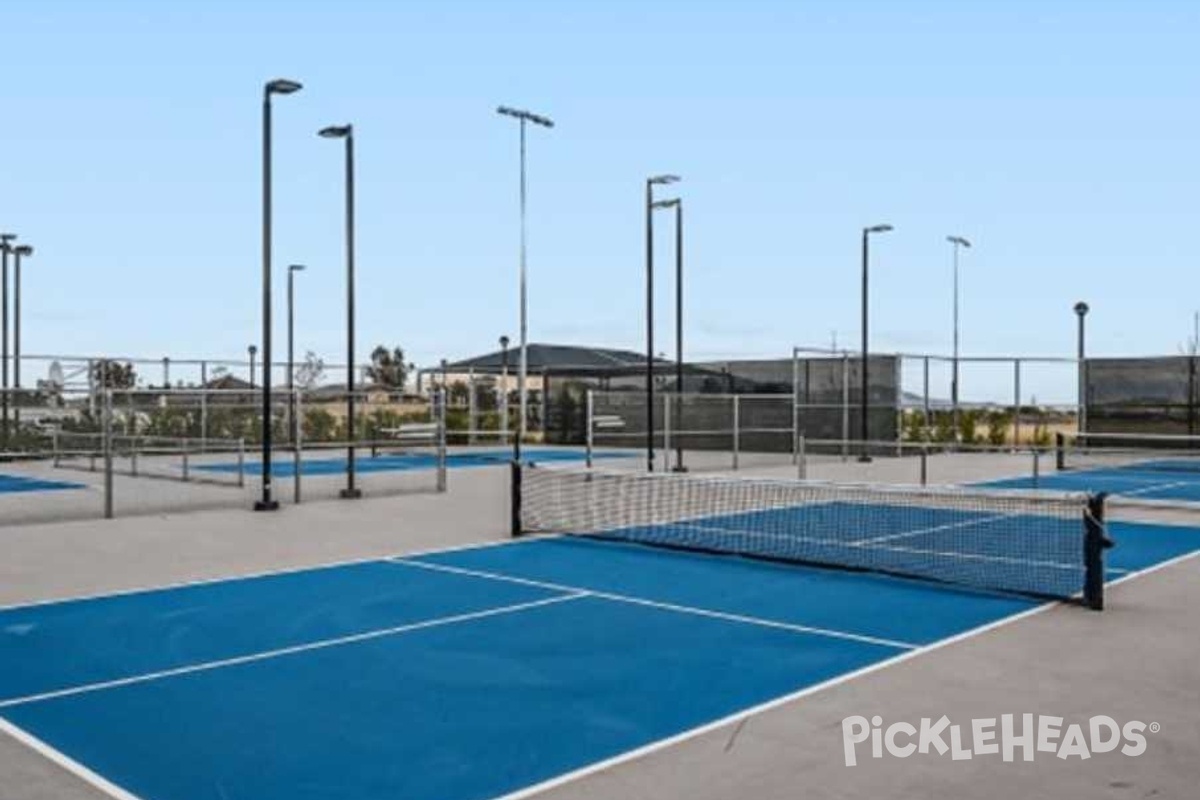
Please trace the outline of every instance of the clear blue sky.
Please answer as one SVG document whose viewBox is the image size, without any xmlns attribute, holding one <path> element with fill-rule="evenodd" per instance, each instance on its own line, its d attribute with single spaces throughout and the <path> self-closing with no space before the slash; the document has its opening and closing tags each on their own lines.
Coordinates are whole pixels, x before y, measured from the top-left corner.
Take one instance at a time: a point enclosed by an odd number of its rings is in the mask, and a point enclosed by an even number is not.
<svg viewBox="0 0 1200 800">
<path fill-rule="evenodd" d="M 530 339 L 642 348 L 643 177 L 677 171 L 686 205 L 688 352 L 691 357 L 786 356 L 794 343 L 858 345 L 859 232 L 864 223 L 891 222 L 897 231 L 876 241 L 873 277 L 873 348 L 949 351 L 951 327 L 949 232 L 975 240 L 962 269 L 963 352 L 1069 354 L 1073 346 L 1072 303 L 1089 300 L 1093 351 L 1109 354 L 1174 353 L 1187 339 L 1200 298 L 1194 233 L 1200 213 L 1197 141 L 1200 8 L 1195 2 L 517 2 L 10 2 L 0 12 L 0 93 L 5 111 L 0 226 L 38 247 L 25 278 L 25 351 L 240 357 L 259 336 L 259 104 L 263 80 L 282 75 L 304 81 L 304 92 L 276 101 L 276 255 L 278 352 L 282 353 L 284 273 L 289 261 L 309 264 L 299 292 L 299 347 L 339 362 L 344 351 L 341 150 L 313 133 L 326 123 L 354 122 L 359 162 L 359 354 L 377 343 L 402 344 L 419 364 L 480 353 L 517 328 L 517 128 L 493 113 L 498 103 L 527 107 L 554 117 L 556 129 L 530 131 Z M 659 342 L 672 350 L 670 220 L 660 225 Z"/>
</svg>

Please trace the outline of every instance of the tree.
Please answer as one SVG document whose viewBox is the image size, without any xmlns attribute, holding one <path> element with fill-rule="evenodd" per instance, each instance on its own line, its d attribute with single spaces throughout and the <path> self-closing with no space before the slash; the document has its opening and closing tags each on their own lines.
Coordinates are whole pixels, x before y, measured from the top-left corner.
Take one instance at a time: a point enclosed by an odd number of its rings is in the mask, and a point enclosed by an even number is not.
<svg viewBox="0 0 1200 800">
<path fill-rule="evenodd" d="M 318 385 L 325 372 L 325 362 L 312 351 L 307 351 L 301 364 L 295 368 L 295 383 L 301 390 L 310 391 Z"/>
<path fill-rule="evenodd" d="M 375 383 L 389 388 L 402 389 L 407 379 L 407 367 L 402 346 L 389 350 L 386 346 L 380 345 L 371 350 L 371 365 L 366 370 L 367 377 Z"/>
<path fill-rule="evenodd" d="M 129 389 L 134 387 L 136 383 L 136 371 L 131 363 L 122 364 L 118 362 L 106 360 L 101 360 L 94 363 L 92 367 L 92 378 L 95 386 L 105 389 Z"/>
</svg>

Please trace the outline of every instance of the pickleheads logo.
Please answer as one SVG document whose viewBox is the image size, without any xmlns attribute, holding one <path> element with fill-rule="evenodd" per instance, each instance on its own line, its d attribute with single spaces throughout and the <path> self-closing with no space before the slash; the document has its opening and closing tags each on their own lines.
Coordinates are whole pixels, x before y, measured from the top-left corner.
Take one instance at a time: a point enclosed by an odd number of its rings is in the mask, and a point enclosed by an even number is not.
<svg viewBox="0 0 1200 800">
<path fill-rule="evenodd" d="M 842 720 L 842 734 L 846 766 L 856 766 L 858 757 L 858 746 L 868 741 L 872 758 L 883 758 L 885 753 L 897 758 L 906 758 L 916 754 L 949 755 L 952 760 L 968 760 L 973 758 L 998 755 L 1006 762 L 1014 761 L 1019 753 L 1023 761 L 1034 761 L 1037 753 L 1051 754 L 1060 759 L 1088 760 L 1094 754 L 1108 753 L 1118 750 L 1127 757 L 1140 756 L 1147 748 L 1146 732 L 1159 733 L 1160 725 L 1133 720 L 1120 724 L 1112 717 L 1101 715 L 1091 717 L 1085 724 L 1073 723 L 1064 727 L 1063 717 L 1026 713 L 1018 716 L 1009 713 L 997 718 L 972 719 L 966 727 L 955 724 L 945 715 L 935 721 L 930 718 L 922 718 L 917 726 L 904 721 L 891 723 L 885 728 L 881 717 L 850 716 Z"/>
</svg>

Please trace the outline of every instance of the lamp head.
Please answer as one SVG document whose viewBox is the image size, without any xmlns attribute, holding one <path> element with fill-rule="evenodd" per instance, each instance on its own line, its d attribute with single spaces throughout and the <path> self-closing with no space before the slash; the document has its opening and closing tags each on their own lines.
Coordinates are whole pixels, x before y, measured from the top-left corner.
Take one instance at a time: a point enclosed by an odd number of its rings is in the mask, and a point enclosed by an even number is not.
<svg viewBox="0 0 1200 800">
<path fill-rule="evenodd" d="M 28 257 L 32 256 L 34 252 L 34 248 L 26 243 L 13 248 L 13 252 L 20 257 Z"/>
<path fill-rule="evenodd" d="M 1080 301 L 1075 304 L 1073 308 L 1074 312 L 1081 318 L 1085 316 L 1090 310 L 1088 305 L 1086 302 Z"/>
<path fill-rule="evenodd" d="M 339 126 L 328 126 L 321 129 L 318 133 L 319 137 L 334 139 L 347 138 L 351 136 L 353 131 L 352 125 L 348 124 Z"/>
<path fill-rule="evenodd" d="M 869 234 L 874 234 L 890 232 L 894 230 L 893 226 L 889 224 L 879 224 L 864 229 L 864 233 Z"/>
<path fill-rule="evenodd" d="M 671 174 L 654 175 L 646 180 L 649 185 L 666 185 L 675 183 L 681 180 L 679 176 Z"/>
<path fill-rule="evenodd" d="M 502 335 L 499 339 L 500 346 L 504 349 L 507 349 L 510 341 L 508 335 Z"/>
<path fill-rule="evenodd" d="M 660 209 L 673 208 L 678 206 L 682 203 L 677 197 L 672 199 L 669 199 L 657 201 L 651 204 L 651 207 L 655 209 Z"/>
<path fill-rule="evenodd" d="M 952 244 L 968 248 L 972 246 L 970 241 L 963 237 L 959 236 L 947 236 L 947 241 Z"/>
<path fill-rule="evenodd" d="M 265 90 L 267 95 L 277 94 L 282 95 L 292 94 L 303 88 L 301 83 L 293 80 L 280 78 L 269 81 L 265 86 Z"/>
<path fill-rule="evenodd" d="M 0 248 L 7 250 L 9 249 L 11 241 L 17 238 L 17 234 L 5 233 L 0 233 Z"/>
<path fill-rule="evenodd" d="M 499 106 L 496 110 L 498 114 L 515 118 L 524 121 L 528 121 L 549 128 L 554 128 L 554 122 L 547 117 L 542 116 L 529 111 L 505 106 Z"/>
<path fill-rule="evenodd" d="M 288 267 L 289 272 L 296 272 L 305 271 L 306 266 L 301 264 L 293 264 Z"/>
</svg>

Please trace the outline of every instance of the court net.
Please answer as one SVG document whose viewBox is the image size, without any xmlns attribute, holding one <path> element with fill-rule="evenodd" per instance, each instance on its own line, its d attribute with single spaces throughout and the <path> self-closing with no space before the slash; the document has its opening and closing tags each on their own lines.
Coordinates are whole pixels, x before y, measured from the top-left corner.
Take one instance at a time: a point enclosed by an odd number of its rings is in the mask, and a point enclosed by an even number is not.
<svg viewBox="0 0 1200 800">
<path fill-rule="evenodd" d="M 1104 470 L 1200 473 L 1200 436 L 1164 434 L 1113 433 L 1059 433 L 1056 438 L 1056 467 L 1060 470 Z"/>
<path fill-rule="evenodd" d="M 561 469 L 513 464 L 513 534 L 552 533 L 618 540 L 646 545 L 891 574 L 989 590 L 1076 601 L 1098 609 L 1103 605 L 1104 497 L 1044 492 L 1011 492 L 850 484 Z"/>
</svg>

